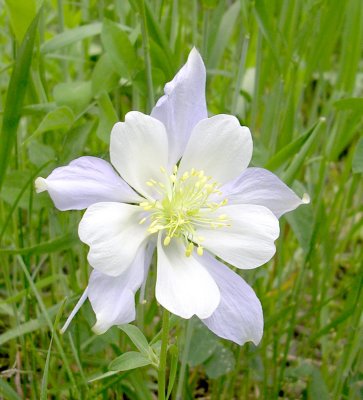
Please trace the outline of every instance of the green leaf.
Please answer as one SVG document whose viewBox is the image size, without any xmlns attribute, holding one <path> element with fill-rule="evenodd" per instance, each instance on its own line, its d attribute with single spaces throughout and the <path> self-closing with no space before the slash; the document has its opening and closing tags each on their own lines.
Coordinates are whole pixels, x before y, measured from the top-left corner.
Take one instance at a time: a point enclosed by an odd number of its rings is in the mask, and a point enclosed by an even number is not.
<svg viewBox="0 0 363 400">
<path fill-rule="evenodd" d="M 308 386 L 308 390 L 309 400 L 328 400 L 331 398 L 330 397 L 326 384 L 320 371 L 317 367 L 313 366 L 312 365 L 311 377 Z"/>
<path fill-rule="evenodd" d="M 276 46 L 277 40 L 277 28 L 274 23 L 272 13 L 269 13 L 264 0 L 255 0 L 255 14 L 257 18 L 257 21 L 261 30 L 271 50 L 273 56 L 275 60 L 277 66 L 280 67 L 280 60 L 279 53 Z"/>
<path fill-rule="evenodd" d="M 63 312 L 66 301 L 66 299 L 64 299 L 60 306 L 57 314 L 55 320 L 53 327 L 52 334 L 47 354 L 46 361 L 44 368 L 44 371 L 41 384 L 41 388 L 40 399 L 43 400 L 47 400 L 48 396 L 47 395 L 47 390 L 48 380 L 50 361 L 51 352 L 54 336 L 54 334 L 57 328 L 60 319 Z"/>
<path fill-rule="evenodd" d="M 166 400 L 168 400 L 172 392 L 174 385 L 176 377 L 178 366 L 178 348 L 174 343 L 169 349 L 169 354 L 171 359 L 170 364 L 169 382 L 168 383 L 167 393 Z"/>
<path fill-rule="evenodd" d="M 37 28 L 39 17 L 39 12 L 30 26 L 20 47 L 18 54 L 10 80 L 4 110 L 2 128 L 0 134 L 0 191 L 2 186 L 10 158 L 12 153 L 12 149 L 16 140 L 17 130 L 21 116 L 22 107 L 24 98 L 28 83 L 30 67 L 32 59 L 35 39 L 37 32 Z"/>
<path fill-rule="evenodd" d="M 326 125 L 326 121 L 325 118 L 321 118 L 313 127 L 310 136 L 306 141 L 294 158 L 284 173 L 282 177 L 283 181 L 288 185 L 291 184 L 298 174 L 307 158 L 307 156 L 311 149 L 316 143 L 316 139 L 318 136 L 322 127 Z"/>
<path fill-rule="evenodd" d="M 113 64 L 108 54 L 104 53 L 97 62 L 94 69 L 93 69 L 91 81 L 92 85 L 92 92 L 95 97 L 104 91 L 109 92 L 114 88 L 118 86 L 119 80 L 119 74 L 116 73 L 113 68 Z"/>
<path fill-rule="evenodd" d="M 55 130 L 62 129 L 66 129 L 70 127 L 74 120 L 74 115 L 70 107 L 62 106 L 50 112 L 44 117 L 39 126 L 34 133 L 34 137 L 45 132 Z"/>
<path fill-rule="evenodd" d="M 227 348 L 218 342 L 215 348 L 211 357 L 204 363 L 206 372 L 209 378 L 214 379 L 218 378 L 230 372 L 234 369 L 235 365 L 235 359 L 233 354 L 231 350 Z"/>
<path fill-rule="evenodd" d="M 25 34 L 27 29 L 34 18 L 36 14 L 36 1 L 34 0 L 21 1 L 15 0 L 5 0 L 6 7 L 10 16 L 10 23 L 13 31 L 18 42 L 21 42 Z"/>
<path fill-rule="evenodd" d="M 29 159 L 35 166 L 39 167 L 44 164 L 51 160 L 55 160 L 56 157 L 54 149 L 50 146 L 39 142 L 34 140 L 35 141 L 31 141 L 28 147 L 28 151 Z"/>
<path fill-rule="evenodd" d="M 11 171 L 7 174 L 0 197 L 2 199 L 11 206 L 13 212 L 17 206 L 24 209 L 29 209 L 29 199 L 31 195 L 35 194 L 34 189 L 34 181 L 41 171 L 45 166 L 44 163 L 37 171 L 33 172 L 27 169 L 21 171 L 17 170 Z M 39 201 L 33 203 L 33 209 L 38 210 L 50 204 L 47 196 L 41 196 L 44 198 L 38 198 Z M 0 229 L 4 229 L 2 225 Z"/>
<path fill-rule="evenodd" d="M 361 137 L 357 144 L 354 155 L 352 163 L 352 167 L 353 173 L 363 173 L 363 137 Z"/>
<path fill-rule="evenodd" d="M 108 93 L 104 92 L 100 94 L 98 102 L 100 112 L 99 119 L 99 123 L 96 134 L 102 141 L 108 144 L 110 141 L 110 136 L 111 130 L 114 124 L 118 121 L 118 117 L 116 112 L 110 99 Z"/>
<path fill-rule="evenodd" d="M 166 77 L 168 80 L 172 78 L 174 73 L 177 68 L 177 65 L 175 65 L 174 59 L 172 52 L 170 48 L 168 39 L 163 28 L 155 17 L 152 9 L 147 1 L 145 1 L 145 7 L 148 32 L 153 41 L 160 46 L 163 51 L 164 57 L 165 71 L 170 71 L 171 75 Z"/>
<path fill-rule="evenodd" d="M 91 82 L 85 81 L 79 81 L 73 82 L 61 83 L 55 86 L 53 92 L 54 98 L 58 106 L 67 106 L 76 113 L 83 111 L 89 104 L 92 98 L 92 93 Z"/>
<path fill-rule="evenodd" d="M 8 329 L 7 331 L 0 335 L 0 346 L 7 342 L 13 339 L 17 338 L 26 334 L 40 329 L 48 324 L 47 319 L 41 314 L 39 317 L 26 322 L 22 324 L 18 325 L 11 329 Z M 48 309 L 47 310 L 47 314 L 51 319 L 57 313 L 58 309 L 62 306 L 63 302 L 62 302 Z"/>
<path fill-rule="evenodd" d="M 21 400 L 21 398 L 15 391 L 4 379 L 5 378 L 0 377 L 0 394 L 5 396 L 4 399 L 11 400 Z"/>
<path fill-rule="evenodd" d="M 304 205 L 293 212 L 286 215 L 286 218 L 292 228 L 293 231 L 297 238 L 299 243 L 303 250 L 307 253 L 310 247 L 310 243 L 313 231 L 313 225 L 314 217 L 311 205 Z"/>
<path fill-rule="evenodd" d="M 121 75 L 130 79 L 137 73 L 139 61 L 134 48 L 130 41 L 128 35 L 119 24 L 117 24 L 105 18 L 103 25 L 101 36 L 102 43 L 114 67 L 115 71 Z"/>
<path fill-rule="evenodd" d="M 93 131 L 95 127 L 96 121 L 89 121 L 77 127 L 72 127 L 66 134 L 64 146 L 62 151 L 59 155 L 59 159 L 62 164 L 66 164 L 75 158 L 80 156 L 84 151 L 87 142 L 90 135 Z"/>
<path fill-rule="evenodd" d="M 70 248 L 75 245 L 79 243 L 77 234 L 71 233 L 56 238 L 40 244 L 34 246 L 21 248 L 11 249 L 0 249 L 0 254 L 44 254 L 59 251 Z"/>
<path fill-rule="evenodd" d="M 123 331 L 124 331 L 131 340 L 133 342 L 140 352 L 147 356 L 150 354 L 150 347 L 146 338 L 139 328 L 134 325 L 128 324 L 117 326 Z"/>
<path fill-rule="evenodd" d="M 335 102 L 334 105 L 337 109 L 342 110 L 349 110 L 361 113 L 363 112 L 363 98 L 348 98 L 344 99 L 341 99 Z"/>
<path fill-rule="evenodd" d="M 316 124 L 306 132 L 290 143 L 277 152 L 274 156 L 270 158 L 264 167 L 270 170 L 276 170 L 285 163 L 291 160 L 293 156 L 294 156 L 299 152 L 301 148 L 314 131 Z"/>
<path fill-rule="evenodd" d="M 100 380 L 116 375 L 119 372 L 117 371 L 109 371 L 107 372 L 88 379 L 88 383 L 94 382 Z"/>
<path fill-rule="evenodd" d="M 41 47 L 41 52 L 44 53 L 54 52 L 62 48 L 73 44 L 84 39 L 95 36 L 100 34 L 102 29 L 102 24 L 98 22 L 86 25 L 85 25 L 72 29 L 68 30 L 57 35 L 43 44 Z"/>
<path fill-rule="evenodd" d="M 238 16 L 240 11 L 240 1 L 236 1 L 234 4 L 228 7 L 222 18 L 216 35 L 216 39 L 213 43 L 213 46 L 210 52 L 208 59 L 208 66 L 210 69 L 214 69 L 218 67 L 219 63 L 224 52 L 226 48 L 230 42 L 230 38 L 232 34 Z"/>
<path fill-rule="evenodd" d="M 110 363 L 109 368 L 112 371 L 125 371 L 133 369 L 142 367 L 151 364 L 151 361 L 144 355 L 138 352 L 131 351 L 123 354 L 115 359 Z"/>
<path fill-rule="evenodd" d="M 193 333 L 191 341 L 188 355 L 187 362 L 191 367 L 199 365 L 208 359 L 213 353 L 217 345 L 218 341 L 215 335 L 205 327 L 202 323 L 195 319 L 190 323 L 194 323 L 193 329 Z"/>
</svg>

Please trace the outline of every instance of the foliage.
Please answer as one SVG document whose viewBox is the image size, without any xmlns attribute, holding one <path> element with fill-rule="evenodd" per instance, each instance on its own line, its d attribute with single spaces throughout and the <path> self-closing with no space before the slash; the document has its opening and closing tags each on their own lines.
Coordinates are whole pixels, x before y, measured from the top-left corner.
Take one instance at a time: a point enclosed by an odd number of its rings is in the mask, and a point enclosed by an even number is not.
<svg viewBox="0 0 363 400">
<path fill-rule="evenodd" d="M 145 302 L 139 301 L 136 324 L 144 334 L 132 327 L 114 328 L 98 337 L 90 329 L 95 320 L 89 304 L 83 307 L 63 337 L 58 330 L 87 284 L 89 269 L 86 259 L 87 250 L 75 236 L 81 212 L 63 213 L 55 210 L 46 194 L 35 196 L 33 178 L 82 155 L 97 155 L 107 159 L 110 127 L 132 109 L 147 112 L 195 45 L 202 53 L 208 71 L 207 96 L 210 114 L 224 113 L 237 115 L 241 122 L 250 127 L 254 138 L 254 166 L 267 166 L 301 194 L 308 191 L 312 203 L 283 218 L 275 259 L 257 270 L 243 271 L 243 276 L 254 288 L 263 305 L 265 317 L 264 337 L 258 348 L 250 344 L 241 347 L 217 338 L 193 321 L 188 322 L 175 318 L 171 320 L 171 345 L 168 361 L 171 398 L 252 399 L 359 399 L 362 395 L 362 316 L 363 296 L 362 157 L 363 87 L 362 62 L 363 8 L 360 0 L 263 0 L 139 1 L 83 0 L 79 2 L 59 0 L 23 2 L 28 5 L 19 9 L 18 2 L 0 0 L 1 45 L 0 66 L 0 181 L 2 185 L 0 195 L 0 398 L 152 399 L 157 391 L 155 368 L 160 350 L 161 314 L 154 298 L 155 274 L 154 267 L 145 289 Z"/>
</svg>

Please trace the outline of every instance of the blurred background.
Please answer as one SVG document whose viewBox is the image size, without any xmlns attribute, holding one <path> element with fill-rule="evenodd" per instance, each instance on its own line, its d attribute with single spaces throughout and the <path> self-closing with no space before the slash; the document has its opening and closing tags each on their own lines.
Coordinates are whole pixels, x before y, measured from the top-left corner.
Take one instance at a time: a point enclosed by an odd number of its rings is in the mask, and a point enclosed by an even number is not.
<svg viewBox="0 0 363 400">
<path fill-rule="evenodd" d="M 60 336 L 59 329 L 87 285 L 90 269 L 86 261 L 87 248 L 78 241 L 77 228 L 82 212 L 58 212 L 46 194 L 36 195 L 33 184 L 35 178 L 82 155 L 93 155 L 108 159 L 109 134 L 113 124 L 131 110 L 149 112 L 162 93 L 163 87 L 186 61 L 189 52 L 194 45 L 201 53 L 207 67 L 207 102 L 210 115 L 221 113 L 234 114 L 251 129 L 254 142 L 253 165 L 270 169 L 301 195 L 306 192 L 311 196 L 311 203 L 282 218 L 276 256 L 267 264 L 255 270 L 239 272 L 255 290 L 263 305 L 265 320 L 264 336 L 260 345 L 247 344 L 242 347 L 218 338 L 194 321 L 188 322 L 193 331 L 189 349 L 185 350 L 187 321 L 175 318 L 171 340 L 186 359 L 185 380 L 174 385 L 172 399 L 363 399 L 362 337 L 363 197 L 363 144 L 362 135 L 363 109 L 363 5 L 361 0 L 206 0 L 202 1 L 162 0 L 47 0 L 0 0 L 0 310 L 0 399 L 155 399 L 157 389 L 157 373 L 151 366 L 105 377 L 110 361 L 134 345 L 116 326 L 100 337 L 90 331 L 95 319 L 89 303 L 84 305 L 65 334 Z M 150 341 L 159 332 L 161 311 L 154 298 L 155 272 L 153 267 L 146 285 L 145 304 L 138 304 L 136 324 Z"/>
</svg>

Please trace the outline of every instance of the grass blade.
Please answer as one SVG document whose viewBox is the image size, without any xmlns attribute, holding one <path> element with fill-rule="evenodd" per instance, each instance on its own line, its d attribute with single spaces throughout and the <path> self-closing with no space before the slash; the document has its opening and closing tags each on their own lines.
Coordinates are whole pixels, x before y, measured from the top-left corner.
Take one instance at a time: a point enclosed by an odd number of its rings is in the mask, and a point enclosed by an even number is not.
<svg viewBox="0 0 363 400">
<path fill-rule="evenodd" d="M 33 53 L 35 39 L 37 32 L 37 28 L 41 10 L 40 10 L 34 19 L 28 30 L 20 47 L 11 77 L 8 89 L 4 112 L 2 128 L 0 134 L 0 191 L 2 186 L 12 150 L 14 144 L 16 140 L 17 130 L 21 116 L 21 112 L 29 78 L 29 74 Z"/>
</svg>

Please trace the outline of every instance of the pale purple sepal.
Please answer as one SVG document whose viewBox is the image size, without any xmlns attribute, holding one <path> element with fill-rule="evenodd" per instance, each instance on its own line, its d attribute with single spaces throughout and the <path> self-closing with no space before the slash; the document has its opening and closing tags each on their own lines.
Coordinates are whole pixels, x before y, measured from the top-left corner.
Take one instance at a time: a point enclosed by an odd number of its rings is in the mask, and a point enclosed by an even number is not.
<svg viewBox="0 0 363 400">
<path fill-rule="evenodd" d="M 168 134 L 169 146 L 169 165 L 172 166 L 181 158 L 193 128 L 200 120 L 207 118 L 207 109 L 205 95 L 206 73 L 205 67 L 202 58 L 197 50 L 193 48 L 190 53 L 187 62 L 178 72 L 173 79 L 165 85 L 164 90 L 165 95 L 160 98 L 151 113 L 151 116 L 161 121 L 165 126 Z"/>
<path fill-rule="evenodd" d="M 247 168 L 238 178 L 222 187 L 221 190 L 228 199 L 228 204 L 252 204 L 264 206 L 272 211 L 278 218 L 284 214 L 295 209 L 302 204 L 310 202 L 307 198 L 300 199 L 293 191 L 275 175 L 266 169 L 260 168 Z"/>
<path fill-rule="evenodd" d="M 263 332 L 263 314 L 260 302 L 252 288 L 238 275 L 229 268 L 209 254 L 205 254 L 206 255 L 200 259 L 208 271 L 215 280 L 220 290 L 221 296 L 221 301 L 215 312 L 209 318 L 201 320 L 205 325 L 218 336 L 232 341 L 240 345 L 251 340 L 256 345 L 260 342 Z"/>
<path fill-rule="evenodd" d="M 56 207 L 61 211 L 70 210 L 79 210 L 84 209 L 95 203 L 106 201 L 124 202 L 133 203 L 142 201 L 142 198 L 130 188 L 127 184 L 114 170 L 110 163 L 100 158 L 88 156 L 84 156 L 74 160 L 67 166 L 56 168 L 46 179 L 42 178 L 37 178 L 35 184 L 37 192 L 48 191 Z"/>
</svg>

